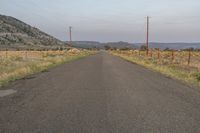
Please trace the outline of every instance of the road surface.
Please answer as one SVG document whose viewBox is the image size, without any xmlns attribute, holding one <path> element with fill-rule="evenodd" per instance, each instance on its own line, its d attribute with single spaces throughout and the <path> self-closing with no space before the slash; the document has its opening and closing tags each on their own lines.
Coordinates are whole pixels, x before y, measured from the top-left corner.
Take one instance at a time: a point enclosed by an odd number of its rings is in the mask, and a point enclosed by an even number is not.
<svg viewBox="0 0 200 133">
<path fill-rule="evenodd" d="M 5 97 L 0 97 L 0 132 L 19 133 L 200 133 L 200 91 L 196 88 L 192 88 L 185 84 L 144 68 L 144 67 L 126 61 L 118 57 L 115 57 L 105 52 L 101 52 L 95 55 L 69 63 L 42 73 L 33 75 L 13 83 L 6 89 L 12 89 L 18 92 Z"/>
</svg>

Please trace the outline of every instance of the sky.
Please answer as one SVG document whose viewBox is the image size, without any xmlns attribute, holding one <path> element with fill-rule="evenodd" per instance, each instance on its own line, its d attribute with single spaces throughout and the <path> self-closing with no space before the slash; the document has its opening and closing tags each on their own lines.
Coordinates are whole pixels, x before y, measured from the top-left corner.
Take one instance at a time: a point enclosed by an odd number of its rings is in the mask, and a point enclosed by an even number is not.
<svg viewBox="0 0 200 133">
<path fill-rule="evenodd" d="M 145 42 L 146 28 L 146 16 L 150 16 L 150 42 L 200 42 L 200 0 L 0 0 L 0 14 L 11 16 L 21 20 L 33 26 L 38 28 L 47 33 L 54 36 L 59 39 L 64 40 L 69 40 L 69 32 L 68 27 L 72 25 L 72 37 L 74 41 L 84 41 L 88 40 L 91 41 L 110 42 L 115 41 L 138 42 Z"/>
</svg>

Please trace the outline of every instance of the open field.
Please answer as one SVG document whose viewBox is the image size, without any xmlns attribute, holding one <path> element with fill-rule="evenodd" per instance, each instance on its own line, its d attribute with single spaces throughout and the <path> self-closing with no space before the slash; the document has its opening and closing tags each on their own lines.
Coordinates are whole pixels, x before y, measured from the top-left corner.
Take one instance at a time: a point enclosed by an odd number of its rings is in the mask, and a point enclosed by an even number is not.
<svg viewBox="0 0 200 133">
<path fill-rule="evenodd" d="M 30 74 L 36 73 L 39 72 L 44 71 L 49 68 L 66 62 L 80 58 L 94 53 L 94 51 L 46 51 L 0 51 L 0 87 L 4 86 L 5 85 L 9 82 L 18 79 L 22 78 Z"/>
<path fill-rule="evenodd" d="M 119 56 L 127 60 L 144 66 L 167 75 L 168 76 L 181 80 L 186 81 L 186 82 L 200 86 L 200 52 L 194 51 L 188 52 L 190 51 L 164 51 L 154 50 L 150 50 L 148 56 L 146 56 L 146 51 L 132 50 L 129 51 L 112 51 L 110 52 L 114 55 Z"/>
</svg>

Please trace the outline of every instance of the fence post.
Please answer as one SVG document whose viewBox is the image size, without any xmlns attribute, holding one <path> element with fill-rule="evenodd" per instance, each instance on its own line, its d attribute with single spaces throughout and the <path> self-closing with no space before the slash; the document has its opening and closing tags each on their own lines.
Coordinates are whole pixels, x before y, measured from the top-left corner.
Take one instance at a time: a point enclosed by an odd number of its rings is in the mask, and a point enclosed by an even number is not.
<svg viewBox="0 0 200 133">
<path fill-rule="evenodd" d="M 141 55 L 141 51 L 139 49 L 139 57 Z"/>
<path fill-rule="evenodd" d="M 174 60 L 174 50 L 172 50 L 172 63 Z"/>
<path fill-rule="evenodd" d="M 28 57 L 27 53 L 28 55 L 27 50 L 26 48 L 25 55 L 25 57 L 26 61 Z"/>
<path fill-rule="evenodd" d="M 191 50 L 189 50 L 188 59 L 188 65 L 190 65 L 191 55 Z"/>
<path fill-rule="evenodd" d="M 6 60 L 8 57 L 8 49 L 6 49 Z"/>
<path fill-rule="evenodd" d="M 152 59 L 153 56 L 153 52 L 151 48 L 150 50 L 150 56 Z"/>
<path fill-rule="evenodd" d="M 159 63 L 160 61 L 160 49 L 158 47 L 158 51 L 157 56 Z"/>
<path fill-rule="evenodd" d="M 147 46 L 146 53 L 147 58 L 149 55 L 149 48 Z"/>
</svg>

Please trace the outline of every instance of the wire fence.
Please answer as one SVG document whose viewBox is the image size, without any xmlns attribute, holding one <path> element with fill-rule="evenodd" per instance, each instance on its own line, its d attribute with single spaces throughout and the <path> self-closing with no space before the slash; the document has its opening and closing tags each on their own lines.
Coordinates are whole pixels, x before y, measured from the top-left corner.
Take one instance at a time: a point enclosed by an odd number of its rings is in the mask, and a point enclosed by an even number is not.
<svg viewBox="0 0 200 133">
<path fill-rule="evenodd" d="M 6 51 L 0 51 L 0 60 L 10 59 L 15 58 L 20 58 L 24 60 L 29 60 L 42 59 L 49 56 L 49 57 L 60 56 L 67 56 L 65 55 L 69 56 L 75 54 L 72 52 L 68 52 L 65 50 L 49 51 L 32 51 L 28 50 L 24 51 L 10 51 L 4 50 Z"/>
<path fill-rule="evenodd" d="M 134 57 L 138 59 L 145 60 L 151 60 L 151 61 L 160 65 L 176 65 L 183 68 L 184 67 L 185 69 L 189 68 L 195 70 L 200 70 L 200 51 L 193 51 L 187 50 L 189 51 L 183 51 L 173 50 L 165 51 L 157 49 L 150 49 L 147 56 L 146 51 L 138 50 L 132 50 L 122 51 L 124 50 L 115 51 L 119 54 L 127 56 Z"/>
<path fill-rule="evenodd" d="M 5 58 L 8 57 L 16 56 L 25 57 L 35 57 L 44 55 L 46 53 L 59 53 L 57 52 L 53 51 L 55 52 L 47 51 L 0 51 L 0 56 Z M 60 54 L 60 51 L 59 52 Z"/>
</svg>

